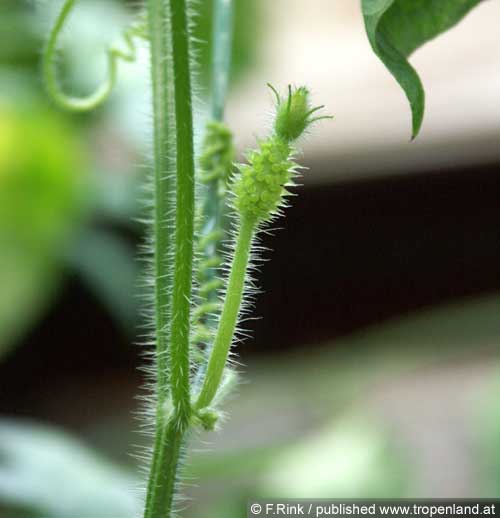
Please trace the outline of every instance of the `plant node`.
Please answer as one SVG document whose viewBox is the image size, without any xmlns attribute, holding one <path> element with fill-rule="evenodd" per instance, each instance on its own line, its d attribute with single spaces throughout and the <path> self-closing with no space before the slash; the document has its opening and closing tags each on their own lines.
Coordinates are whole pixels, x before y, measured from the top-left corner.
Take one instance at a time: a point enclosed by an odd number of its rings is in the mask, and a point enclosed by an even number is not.
<svg viewBox="0 0 500 518">
<path fill-rule="evenodd" d="M 203 429 L 207 431 L 211 431 L 215 430 L 216 425 L 219 419 L 219 413 L 213 409 L 209 408 L 203 408 L 194 413 L 195 422 L 200 423 Z"/>
</svg>

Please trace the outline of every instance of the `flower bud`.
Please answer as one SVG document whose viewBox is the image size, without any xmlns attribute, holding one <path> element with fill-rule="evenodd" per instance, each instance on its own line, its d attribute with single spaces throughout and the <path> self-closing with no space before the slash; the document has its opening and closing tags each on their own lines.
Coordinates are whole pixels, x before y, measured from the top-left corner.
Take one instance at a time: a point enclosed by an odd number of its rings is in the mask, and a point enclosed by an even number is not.
<svg viewBox="0 0 500 518">
<path fill-rule="evenodd" d="M 280 98 L 277 106 L 277 110 L 275 124 L 275 131 L 278 136 L 289 142 L 295 140 L 302 135 L 309 123 L 309 117 L 311 109 L 309 101 L 309 91 L 304 87 L 299 87 L 292 91 L 290 87 L 288 97 L 284 102 Z"/>
</svg>

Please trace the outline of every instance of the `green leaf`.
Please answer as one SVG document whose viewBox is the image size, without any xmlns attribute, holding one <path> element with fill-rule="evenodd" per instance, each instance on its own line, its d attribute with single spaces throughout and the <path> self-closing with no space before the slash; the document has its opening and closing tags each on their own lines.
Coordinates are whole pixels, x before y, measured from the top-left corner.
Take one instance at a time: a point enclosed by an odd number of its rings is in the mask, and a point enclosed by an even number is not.
<svg viewBox="0 0 500 518">
<path fill-rule="evenodd" d="M 0 87 L 0 357 L 13 349 L 27 330 L 42 316 L 58 287 L 63 251 L 84 222 L 89 189 L 85 169 L 84 152 L 72 128 L 62 118 L 47 111 L 45 107 L 35 99 L 20 97 L 14 101 L 11 93 L 5 94 Z M 15 81 L 13 76 L 9 85 L 15 88 L 19 81 Z"/>
<path fill-rule="evenodd" d="M 131 518 L 138 515 L 141 507 L 139 493 L 134 491 L 139 487 L 139 481 L 125 470 L 108 462 L 73 438 L 56 429 L 28 422 L 9 420 L 0 420 L 0 499 L 1 505 L 35 511 L 47 518 L 89 518 L 104 517 Z"/>
<path fill-rule="evenodd" d="M 412 111 L 412 138 L 416 137 L 420 130 L 424 114 L 425 98 L 424 88 L 417 72 L 410 64 L 407 59 L 414 51 L 430 40 L 454 26 L 473 8 L 482 0 L 362 0 L 362 9 L 368 38 L 374 51 L 401 86 L 407 95 Z"/>
</svg>

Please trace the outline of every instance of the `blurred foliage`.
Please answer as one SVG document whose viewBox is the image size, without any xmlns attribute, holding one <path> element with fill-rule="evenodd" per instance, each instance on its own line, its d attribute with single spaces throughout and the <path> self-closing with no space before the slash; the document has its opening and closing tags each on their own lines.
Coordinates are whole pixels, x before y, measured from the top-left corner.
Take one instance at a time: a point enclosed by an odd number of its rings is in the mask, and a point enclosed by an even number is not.
<svg viewBox="0 0 500 518">
<path fill-rule="evenodd" d="M 327 425 L 277 458 L 265 476 L 259 493 L 268 497 L 313 498 L 327 498 L 334 494 L 336 498 L 373 498 L 382 496 L 394 498 L 403 496 L 408 487 L 408 476 L 405 472 L 406 467 L 399 452 L 392 447 L 392 443 L 382 424 L 366 417 L 347 416 Z"/>
<path fill-rule="evenodd" d="M 4 506 L 21 509 L 25 518 L 29 516 L 49 518 L 90 518 L 103 517 L 132 518 L 140 513 L 140 503 L 137 479 L 120 467 L 114 466 L 72 438 L 60 431 L 31 422 L 18 422 L 3 420 L 0 424 L 0 500 Z"/>
<path fill-rule="evenodd" d="M 132 333 L 137 313 L 137 299 L 132 296 L 138 271 L 132 246 L 117 233 L 95 229 L 95 222 L 133 228 L 132 217 L 138 216 L 138 187 L 140 176 L 127 160 L 135 160 L 134 152 L 143 153 L 147 146 L 144 107 L 143 63 L 120 67 L 120 83 L 116 93 L 104 109 L 88 115 L 76 116 L 61 112 L 50 106 L 39 78 L 40 49 L 44 42 L 50 20 L 58 3 L 27 0 L 1 0 L 0 5 L 0 247 L 0 357 L 21 339 L 47 308 L 60 286 L 61 273 L 66 267 L 76 272 L 124 329 Z M 90 89 L 101 79 L 104 56 L 102 50 L 113 38 L 120 42 L 120 29 L 129 22 L 140 8 L 140 2 L 92 1 L 81 2 L 70 22 L 71 29 L 62 42 L 61 76 L 67 87 L 76 93 Z M 234 77 L 238 77 L 253 62 L 257 16 L 257 3 L 236 0 L 233 64 Z M 196 3 L 199 13 L 196 33 L 202 83 L 208 81 L 212 1 Z"/>
<path fill-rule="evenodd" d="M 131 217 L 137 213 L 137 204 L 129 200 L 137 198 L 137 181 L 130 167 L 122 174 L 115 174 L 106 163 L 96 166 L 103 161 L 88 144 L 97 138 L 103 141 L 102 148 L 111 156 L 120 152 L 121 143 L 104 133 L 98 136 L 96 128 L 103 118 L 98 115 L 76 117 L 52 108 L 39 79 L 40 48 L 43 43 L 49 14 L 40 17 L 40 10 L 52 11 L 54 4 L 38 4 L 30 1 L 6 0 L 0 4 L 0 286 L 0 357 L 17 344 L 48 307 L 60 288 L 63 271 L 69 268 L 77 273 L 123 328 L 132 332 L 136 318 L 136 300 L 132 295 L 136 280 L 137 268 L 132 246 L 114 232 L 104 233 L 92 228 L 97 220 L 129 226 Z M 123 9 L 115 2 L 85 4 L 84 17 L 72 20 L 72 33 L 84 32 L 81 26 L 90 19 L 106 20 L 110 12 L 120 21 L 125 17 Z M 80 62 L 87 61 L 81 53 L 68 52 L 65 57 Z M 93 69 L 83 80 L 92 80 L 100 74 Z M 128 99 L 121 96 L 115 110 Z M 106 116 L 111 122 L 114 111 L 109 111 Z"/>
<path fill-rule="evenodd" d="M 500 455 L 498 455 L 500 440 L 500 408 L 498 395 L 500 392 L 500 368 L 499 368 L 494 379 L 487 381 L 480 391 L 477 399 L 480 403 L 472 409 L 470 418 L 472 433 L 479 439 L 474 449 L 474 453 L 478 461 L 476 478 L 479 479 L 483 491 L 480 496 L 487 498 L 498 498 L 500 495 Z"/>
<path fill-rule="evenodd" d="M 68 126 L 45 110 L 33 105 L 21 109 L 17 106 L 12 108 L 0 104 L 0 221 L 2 221 L 2 237 L 7 245 L 19 246 L 28 254 L 53 255 L 54 243 L 58 244 L 73 228 L 73 222 L 81 213 L 82 202 L 86 199 L 83 175 L 83 153 L 79 143 Z"/>
<path fill-rule="evenodd" d="M 25 67 L 32 67 L 37 66 L 39 58 L 39 52 L 42 39 L 39 25 L 34 16 L 34 7 L 33 2 L 29 3 L 23 0 L 3 0 L 0 4 L 0 63 L 8 66 Z"/>
<path fill-rule="evenodd" d="M 111 35 L 119 36 L 119 25 L 125 25 L 132 16 L 119 4 L 125 4 L 137 11 L 143 2 L 94 1 L 87 1 L 78 6 L 78 15 L 71 18 L 71 39 L 67 39 L 61 65 L 63 69 L 68 68 L 78 76 L 76 82 L 71 83 L 71 88 L 81 89 L 83 84 L 85 89 L 99 74 L 95 69 L 95 56 L 105 44 L 109 44 L 110 31 L 100 31 L 100 23 L 88 23 L 92 20 L 111 20 Z M 40 10 L 53 14 L 55 4 L 44 3 L 37 7 L 31 0 L 2 0 L 0 7 L 0 64 L 18 67 L 27 67 L 38 70 L 41 44 L 43 45 L 47 30 L 46 19 L 40 20 Z M 259 2 L 249 2 L 245 0 L 234 0 L 234 26 L 231 76 L 232 80 L 239 80 L 256 61 L 258 37 L 257 32 L 259 25 Z M 206 87 L 209 81 L 211 52 L 213 0 L 206 0 L 202 2 L 195 2 L 196 22 L 194 31 L 196 55 L 201 86 Z M 66 63 L 66 57 L 73 61 L 82 56 L 87 65 L 83 74 L 81 67 Z M 74 38 L 83 38 L 84 43 L 76 50 Z"/>
<path fill-rule="evenodd" d="M 86 195 L 84 156 L 81 145 L 69 126 L 55 114 L 46 110 L 41 104 L 26 101 L 25 105 L 10 103 L 0 95 L 0 284 L 2 288 L 0 296 L 0 356 L 22 331 L 38 316 L 53 294 L 64 251 L 83 218 Z"/>
</svg>

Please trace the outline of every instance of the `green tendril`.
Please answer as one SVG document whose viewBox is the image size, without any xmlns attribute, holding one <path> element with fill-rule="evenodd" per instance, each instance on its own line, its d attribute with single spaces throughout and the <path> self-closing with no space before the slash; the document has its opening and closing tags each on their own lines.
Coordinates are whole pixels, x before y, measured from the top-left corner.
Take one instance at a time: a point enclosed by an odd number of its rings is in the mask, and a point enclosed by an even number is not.
<svg viewBox="0 0 500 518">
<path fill-rule="evenodd" d="M 235 154 L 232 139 L 232 133 L 224 123 L 216 121 L 209 121 L 207 124 L 200 162 L 201 173 L 200 178 L 201 182 L 205 184 L 209 184 L 213 181 L 217 180 L 219 198 L 223 198 L 232 166 Z"/>
<path fill-rule="evenodd" d="M 43 52 L 42 61 L 42 70 L 47 92 L 57 105 L 67 110 L 81 112 L 90 111 L 106 101 L 114 88 L 117 78 L 117 69 L 118 61 L 132 62 L 136 61 L 136 49 L 134 39 L 138 38 L 147 39 L 146 22 L 141 19 L 123 31 L 123 40 L 125 44 L 125 50 L 119 49 L 113 45 L 109 46 L 106 52 L 108 69 L 106 79 L 88 96 L 76 97 L 66 94 L 63 90 L 58 79 L 57 66 L 57 56 L 58 40 L 76 3 L 76 0 L 65 0 L 50 33 L 49 38 Z"/>
<path fill-rule="evenodd" d="M 194 313 L 192 345 L 197 346 L 209 343 L 213 337 L 213 326 L 211 320 L 220 313 L 219 290 L 223 285 L 223 281 L 217 277 L 217 269 L 224 263 L 219 251 L 225 234 L 223 229 L 222 210 L 235 154 L 231 132 L 224 123 L 217 121 L 208 121 L 201 155 L 199 161 L 201 173 L 199 177 L 200 181 L 212 195 L 207 196 L 202 215 L 203 223 L 197 245 L 198 251 L 202 258 L 198 265 L 198 306 Z"/>
</svg>

